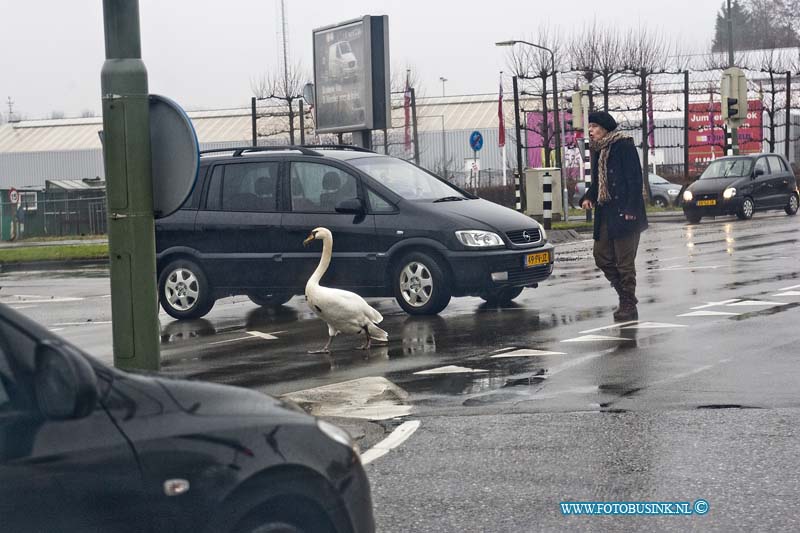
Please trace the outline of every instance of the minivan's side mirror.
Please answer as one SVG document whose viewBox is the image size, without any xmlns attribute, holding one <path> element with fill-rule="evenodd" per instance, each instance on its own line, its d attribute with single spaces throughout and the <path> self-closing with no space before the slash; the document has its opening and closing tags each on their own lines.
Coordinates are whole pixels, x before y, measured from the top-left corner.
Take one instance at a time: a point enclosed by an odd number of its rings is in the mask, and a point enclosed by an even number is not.
<svg viewBox="0 0 800 533">
<path fill-rule="evenodd" d="M 757 168 L 754 170 L 754 174 L 753 177 L 756 178 L 760 176 L 765 174 L 764 170 L 761 168 Z"/>
<path fill-rule="evenodd" d="M 336 212 L 341 213 L 353 214 L 358 215 L 363 215 L 365 211 L 364 205 L 361 199 L 357 198 L 349 198 L 351 199 L 344 200 L 338 203 L 335 208 Z"/>
<path fill-rule="evenodd" d="M 98 400 L 98 390 L 97 377 L 90 363 L 78 353 L 58 343 L 46 341 L 39 344 L 36 350 L 34 380 L 34 391 L 40 411 L 45 418 L 55 420 L 79 419 L 87 416 L 93 412 Z"/>
</svg>

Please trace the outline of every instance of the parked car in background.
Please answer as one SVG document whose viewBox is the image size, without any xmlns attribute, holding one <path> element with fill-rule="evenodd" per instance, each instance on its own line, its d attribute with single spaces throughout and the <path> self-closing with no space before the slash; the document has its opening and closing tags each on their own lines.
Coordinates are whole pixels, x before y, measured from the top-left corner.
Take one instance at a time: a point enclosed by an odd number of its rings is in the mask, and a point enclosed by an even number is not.
<svg viewBox="0 0 800 533">
<path fill-rule="evenodd" d="M 681 187 L 668 181 L 657 174 L 650 173 L 649 176 L 650 187 L 654 205 L 658 207 L 665 207 L 677 205 L 680 193 Z M 573 205 L 580 208 L 580 198 L 584 197 L 585 183 L 578 181 L 575 190 L 573 197 Z"/>
<path fill-rule="evenodd" d="M 447 306 L 452 296 L 476 295 L 492 302 L 506 302 L 518 297 L 525 287 L 535 287 L 553 272 L 554 251 L 543 228 L 534 220 L 518 212 L 477 197 L 404 160 L 349 146 L 313 146 L 305 147 L 249 147 L 202 154 L 197 187 L 180 211 L 156 221 L 156 244 L 160 302 L 165 311 L 175 318 L 196 318 L 208 313 L 217 298 L 243 293 L 260 306 L 277 306 L 304 292 L 305 285 L 318 264 L 321 253 L 318 247 L 302 245 L 310 230 L 321 225 L 333 233 L 333 260 L 321 283 L 372 297 L 393 296 L 408 314 L 436 314 Z"/>
<path fill-rule="evenodd" d="M 126 532 L 247 532 L 276 531 L 373 532 L 374 526 L 369 485 L 353 442 L 342 429 L 304 414 L 300 409 L 260 393 L 233 387 L 126 373 L 103 365 L 42 327 L 0 303 L 0 530 L 14 532 L 91 531 Z"/>
<path fill-rule="evenodd" d="M 782 209 L 789 215 L 796 215 L 798 208 L 798 194 L 797 181 L 786 159 L 778 154 L 752 154 L 748 155 L 724 157 L 711 162 L 697 181 L 687 187 L 683 194 L 683 209 L 686 219 L 692 223 L 698 223 L 705 216 L 735 215 L 740 219 L 750 219 L 756 211 L 775 209 Z"/>
</svg>

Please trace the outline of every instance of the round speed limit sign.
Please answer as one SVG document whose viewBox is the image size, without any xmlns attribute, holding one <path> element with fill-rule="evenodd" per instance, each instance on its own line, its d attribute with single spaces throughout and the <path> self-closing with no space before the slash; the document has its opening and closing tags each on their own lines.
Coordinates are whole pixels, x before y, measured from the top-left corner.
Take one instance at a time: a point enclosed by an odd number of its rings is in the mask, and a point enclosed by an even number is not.
<svg viewBox="0 0 800 533">
<path fill-rule="evenodd" d="M 18 203 L 19 198 L 19 194 L 17 190 L 13 188 L 11 188 L 8 193 L 8 197 L 10 202 L 14 204 Z"/>
</svg>

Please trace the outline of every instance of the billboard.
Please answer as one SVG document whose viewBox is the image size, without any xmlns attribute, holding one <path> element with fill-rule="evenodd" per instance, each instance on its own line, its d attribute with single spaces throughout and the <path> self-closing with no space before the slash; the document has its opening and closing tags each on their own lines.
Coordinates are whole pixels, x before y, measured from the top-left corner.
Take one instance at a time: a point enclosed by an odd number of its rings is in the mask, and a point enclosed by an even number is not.
<svg viewBox="0 0 800 533">
<path fill-rule="evenodd" d="M 320 133 L 334 133 L 385 128 L 390 117 L 390 89 L 388 31 L 388 16 L 365 16 L 362 18 L 313 30 L 316 131 Z"/>
<path fill-rule="evenodd" d="M 707 103 L 689 103 L 689 159 L 690 169 L 699 170 L 707 162 L 725 155 L 724 147 L 725 143 L 725 132 L 723 128 L 724 122 L 721 116 L 721 108 L 719 102 Z M 749 100 L 747 117 L 738 128 L 739 154 L 758 153 L 762 151 L 762 118 L 763 112 L 761 100 Z"/>
</svg>

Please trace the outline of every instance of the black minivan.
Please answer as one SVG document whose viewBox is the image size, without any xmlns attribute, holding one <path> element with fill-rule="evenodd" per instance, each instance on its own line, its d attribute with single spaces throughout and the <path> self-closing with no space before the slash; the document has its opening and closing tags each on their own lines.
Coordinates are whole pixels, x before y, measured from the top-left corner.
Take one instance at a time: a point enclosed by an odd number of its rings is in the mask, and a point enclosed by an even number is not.
<svg viewBox="0 0 800 533">
<path fill-rule="evenodd" d="M 342 429 L 303 413 L 300 408 L 254 391 L 234 387 L 123 372 L 104 365 L 31 320 L 0 303 L 0 530 L 7 532 L 223 532 L 252 533 L 268 531 L 374 532 L 374 523 L 369 485 L 354 444 Z"/>
<path fill-rule="evenodd" d="M 683 193 L 683 208 L 686 219 L 692 223 L 698 223 L 705 216 L 735 215 L 740 219 L 750 219 L 754 212 L 773 209 L 782 209 L 789 215 L 796 215 L 798 208 L 798 195 L 797 182 L 790 166 L 783 156 L 776 154 L 752 154 L 748 155 L 724 157 L 711 162 L 697 181 L 690 185 Z"/>
<path fill-rule="evenodd" d="M 179 211 L 155 222 L 159 297 L 163 309 L 175 318 L 197 318 L 209 312 L 217 298 L 243 293 L 260 306 L 280 305 L 304 291 L 306 283 L 319 262 L 320 250 L 303 246 L 303 240 L 313 228 L 321 226 L 330 229 L 334 238 L 332 263 L 323 280 L 324 285 L 350 290 L 365 296 L 394 296 L 401 307 L 410 314 L 436 314 L 446 307 L 452 296 L 476 295 L 493 302 L 507 302 L 518 296 L 525 287 L 535 287 L 553 272 L 554 250 L 540 224 L 523 214 L 479 198 L 406 161 L 359 148 L 335 146 L 241 148 L 203 152 L 196 188 Z"/>
</svg>

